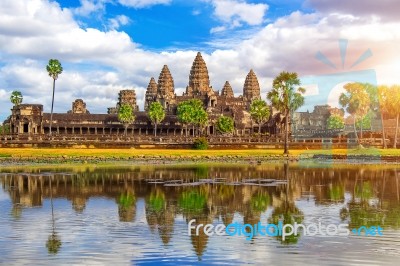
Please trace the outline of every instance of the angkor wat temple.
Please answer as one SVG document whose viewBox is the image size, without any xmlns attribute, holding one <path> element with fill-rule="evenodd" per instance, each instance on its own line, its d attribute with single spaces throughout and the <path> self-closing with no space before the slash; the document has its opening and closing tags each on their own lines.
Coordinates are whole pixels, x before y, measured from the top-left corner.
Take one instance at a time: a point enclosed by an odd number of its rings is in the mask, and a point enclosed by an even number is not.
<svg viewBox="0 0 400 266">
<path fill-rule="evenodd" d="M 154 127 L 148 117 L 147 111 L 150 104 L 155 101 L 159 101 L 166 110 L 166 117 L 157 128 L 157 135 L 179 136 L 185 134 L 185 129 L 177 118 L 177 106 L 180 102 L 194 98 L 202 101 L 209 117 L 209 121 L 206 131 L 206 135 L 217 135 L 215 125 L 217 118 L 223 115 L 234 118 L 235 128 L 234 135 L 245 136 L 257 131 L 259 126 L 253 123 L 249 113 L 249 107 L 253 99 L 260 99 L 260 86 L 256 75 L 252 69 L 248 73 L 243 86 L 243 95 L 236 97 L 230 84 L 227 80 L 221 91 L 215 91 L 210 84 L 209 76 L 206 64 L 200 53 L 197 53 L 190 72 L 188 85 L 185 92 L 180 96 L 175 93 L 174 80 L 167 65 L 163 66 L 157 82 L 154 78 L 151 78 L 146 91 L 145 98 L 144 111 L 140 111 L 137 104 L 135 90 L 120 90 L 117 106 L 109 108 L 106 114 L 93 114 L 89 112 L 84 101 L 80 99 L 74 100 L 71 110 L 65 113 L 54 113 L 51 132 L 55 135 L 88 135 L 99 134 L 104 136 L 124 133 L 124 127 L 118 120 L 117 111 L 120 105 L 125 104 L 131 105 L 135 111 L 135 122 L 128 127 L 127 135 L 153 135 Z M 10 126 L 10 133 L 20 135 L 35 135 L 48 134 L 50 130 L 50 113 L 43 113 L 43 105 L 37 104 L 21 104 L 13 107 L 11 116 L 7 122 Z M 263 125 L 261 133 L 275 134 L 279 132 L 282 125 L 283 119 L 277 112 L 273 112 L 270 121 Z M 193 133 L 193 129 L 188 129 Z"/>
</svg>

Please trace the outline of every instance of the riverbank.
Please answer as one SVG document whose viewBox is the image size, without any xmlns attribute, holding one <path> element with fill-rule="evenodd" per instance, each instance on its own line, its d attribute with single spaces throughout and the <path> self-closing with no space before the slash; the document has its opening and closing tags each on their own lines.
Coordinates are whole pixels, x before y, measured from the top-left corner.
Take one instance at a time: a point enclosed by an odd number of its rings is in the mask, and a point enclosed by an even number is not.
<svg viewBox="0 0 400 266">
<path fill-rule="evenodd" d="M 138 164 L 148 164 L 146 163 L 160 164 L 186 162 L 228 162 L 232 163 L 239 162 L 247 162 L 251 164 L 259 164 L 266 161 L 282 161 L 286 160 L 290 161 L 313 160 L 324 162 L 358 163 L 369 162 L 378 163 L 382 162 L 387 163 L 400 163 L 400 150 L 394 149 L 343 149 L 321 150 L 291 150 L 289 155 L 283 155 L 281 149 L 266 149 L 262 150 L 258 149 L 244 150 L 201 150 L 147 149 L 62 149 L 6 148 L 0 148 L 0 165 L 31 164 L 84 164 L 89 163 L 94 164 L 116 162 L 128 162 Z"/>
</svg>

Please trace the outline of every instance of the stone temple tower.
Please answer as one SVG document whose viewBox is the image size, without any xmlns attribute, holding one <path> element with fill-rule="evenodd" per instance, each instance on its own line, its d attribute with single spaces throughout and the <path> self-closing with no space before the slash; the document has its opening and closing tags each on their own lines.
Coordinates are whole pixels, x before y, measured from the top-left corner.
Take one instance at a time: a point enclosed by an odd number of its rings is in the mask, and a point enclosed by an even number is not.
<svg viewBox="0 0 400 266">
<path fill-rule="evenodd" d="M 189 84 L 187 88 L 186 89 L 186 95 L 190 96 L 197 95 L 206 95 L 212 93 L 212 88 L 210 87 L 210 83 L 208 71 L 206 64 L 203 58 L 202 57 L 200 52 L 198 52 L 192 65 L 192 66 L 189 77 Z"/>
<path fill-rule="evenodd" d="M 154 78 L 152 77 L 148 85 L 145 96 L 145 103 L 144 107 L 145 111 L 148 111 L 148 109 L 150 106 L 152 102 L 156 101 L 157 95 L 157 84 Z"/>
<path fill-rule="evenodd" d="M 130 105 L 132 107 L 133 111 L 138 111 L 139 109 L 137 104 L 136 103 L 136 94 L 134 90 L 122 90 L 119 92 L 119 96 L 117 106 L 117 110 L 121 105 L 126 104 Z"/>
<path fill-rule="evenodd" d="M 258 80 L 256 75 L 252 69 L 251 69 L 247 76 L 246 77 L 243 90 L 243 97 L 246 102 L 250 103 L 255 99 L 259 99 L 261 98 L 260 93 L 260 88 Z"/>
<path fill-rule="evenodd" d="M 174 81 L 169 69 L 167 65 L 164 65 L 158 79 L 157 90 L 157 96 L 156 100 L 159 101 L 166 111 L 169 114 L 172 110 L 172 106 L 175 105 L 175 96 L 176 96 L 174 92 Z"/>
<path fill-rule="evenodd" d="M 233 97 L 234 97 L 233 89 L 232 88 L 229 82 L 227 81 L 226 81 L 223 88 L 221 92 L 221 96 L 230 97 L 228 98 Z"/>
<path fill-rule="evenodd" d="M 159 76 L 158 83 L 158 88 L 157 86 L 158 94 L 162 97 L 168 97 L 173 98 L 174 96 L 174 81 L 171 74 L 169 69 L 167 65 L 164 65 L 161 72 Z"/>
</svg>

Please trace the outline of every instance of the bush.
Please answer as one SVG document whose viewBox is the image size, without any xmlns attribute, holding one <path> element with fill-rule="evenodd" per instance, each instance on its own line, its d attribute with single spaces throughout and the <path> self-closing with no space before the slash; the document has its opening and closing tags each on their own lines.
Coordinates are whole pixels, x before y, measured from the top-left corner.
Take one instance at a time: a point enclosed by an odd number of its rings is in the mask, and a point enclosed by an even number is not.
<svg viewBox="0 0 400 266">
<path fill-rule="evenodd" d="M 199 138 L 194 141 L 194 146 L 193 144 L 194 149 L 199 150 L 206 150 L 208 147 L 208 142 L 206 138 L 202 137 L 200 138 Z"/>
</svg>

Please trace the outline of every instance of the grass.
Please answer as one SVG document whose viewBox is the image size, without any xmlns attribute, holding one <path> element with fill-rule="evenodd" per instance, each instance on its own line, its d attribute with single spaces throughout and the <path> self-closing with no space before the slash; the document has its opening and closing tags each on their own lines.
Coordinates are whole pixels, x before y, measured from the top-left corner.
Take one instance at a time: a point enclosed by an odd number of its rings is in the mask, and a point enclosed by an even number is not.
<svg viewBox="0 0 400 266">
<path fill-rule="evenodd" d="M 282 149 L 259 149 L 237 150 L 199 150 L 177 149 L 102 149 L 50 148 L 0 148 L 0 157 L 60 157 L 64 156 L 73 157 L 90 157 L 92 156 L 106 158 L 125 158 L 141 156 L 152 156 L 156 155 L 163 156 L 183 156 L 187 157 L 200 156 L 222 156 L 226 155 L 245 156 L 257 156 L 282 155 L 283 151 Z M 364 149 L 343 149 L 321 150 L 291 150 L 289 154 L 296 156 L 304 154 L 335 154 L 342 155 L 346 154 L 359 155 L 371 155 L 394 156 L 400 156 L 400 149 L 383 149 L 368 148 Z"/>
</svg>

